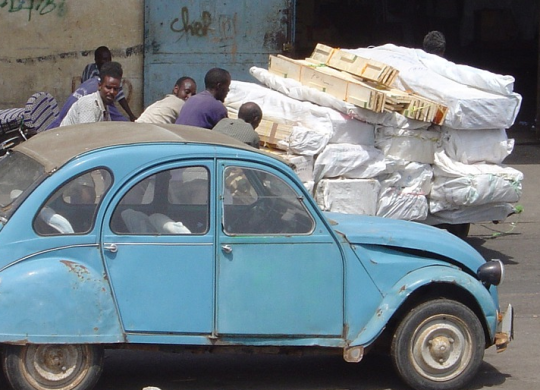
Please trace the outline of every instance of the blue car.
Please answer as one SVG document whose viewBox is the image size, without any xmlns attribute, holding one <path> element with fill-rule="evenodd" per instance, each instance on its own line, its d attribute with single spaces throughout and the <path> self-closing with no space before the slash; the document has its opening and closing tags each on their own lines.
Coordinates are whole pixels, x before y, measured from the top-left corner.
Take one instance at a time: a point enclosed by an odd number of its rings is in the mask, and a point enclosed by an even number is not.
<svg viewBox="0 0 540 390">
<path fill-rule="evenodd" d="M 212 131 L 186 126 L 105 122 L 53 129 L 39 134 L 14 148 L 0 162 L 0 344 L 4 374 L 14 390 L 88 390 L 97 382 L 103 367 L 103 349 L 125 347 L 216 350 L 266 352 L 270 350 L 340 353 L 346 362 L 357 363 L 372 348 L 389 353 L 402 380 L 415 389 L 457 389 L 466 385 L 479 369 L 485 349 L 493 345 L 503 351 L 512 338 L 512 307 L 500 312 L 497 289 L 504 275 L 501 261 L 486 261 L 470 245 L 446 232 L 423 224 L 365 216 L 321 212 L 290 166 L 273 156 Z"/>
</svg>

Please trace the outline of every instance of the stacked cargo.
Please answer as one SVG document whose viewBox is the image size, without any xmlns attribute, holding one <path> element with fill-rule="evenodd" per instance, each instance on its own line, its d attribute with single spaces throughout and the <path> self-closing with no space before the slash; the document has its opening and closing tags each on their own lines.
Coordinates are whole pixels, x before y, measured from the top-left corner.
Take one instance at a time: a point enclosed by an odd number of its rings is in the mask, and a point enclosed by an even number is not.
<svg viewBox="0 0 540 390">
<path fill-rule="evenodd" d="M 464 223 L 504 219 L 512 210 L 512 204 L 520 199 L 522 176 L 521 172 L 501 164 L 513 149 L 513 140 L 507 138 L 505 130 L 514 123 L 522 98 L 513 91 L 513 78 L 453 63 L 422 51 L 389 45 L 368 49 L 342 50 L 318 45 L 311 57 L 304 60 L 295 60 L 281 56 L 270 56 L 269 69 L 252 68 L 251 73 L 262 85 L 233 81 L 226 103 L 232 116 L 242 102 L 254 101 L 262 107 L 265 120 L 257 130 L 266 146 L 295 163 L 300 177 L 324 210 L 374 215 L 433 223 Z"/>
</svg>

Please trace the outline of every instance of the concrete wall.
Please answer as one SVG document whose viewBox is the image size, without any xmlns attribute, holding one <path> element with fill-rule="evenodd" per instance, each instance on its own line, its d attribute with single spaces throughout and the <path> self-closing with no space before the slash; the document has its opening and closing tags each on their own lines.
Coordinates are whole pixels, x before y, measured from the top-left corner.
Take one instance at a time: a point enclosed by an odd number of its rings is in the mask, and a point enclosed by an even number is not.
<svg viewBox="0 0 540 390">
<path fill-rule="evenodd" d="M 122 63 L 127 84 L 124 89 L 127 96 L 131 85 L 132 89 L 129 99 L 131 109 L 137 116 L 142 112 L 143 90 L 143 60 L 144 0 L 101 1 L 85 0 L 5 0 L 0 3 L 0 108 L 23 107 L 27 99 L 35 92 L 44 91 L 51 93 L 61 106 L 72 91 L 72 79 L 81 75 L 86 64 L 93 62 L 94 49 L 101 45 L 107 46 L 112 50 L 113 60 Z"/>
</svg>

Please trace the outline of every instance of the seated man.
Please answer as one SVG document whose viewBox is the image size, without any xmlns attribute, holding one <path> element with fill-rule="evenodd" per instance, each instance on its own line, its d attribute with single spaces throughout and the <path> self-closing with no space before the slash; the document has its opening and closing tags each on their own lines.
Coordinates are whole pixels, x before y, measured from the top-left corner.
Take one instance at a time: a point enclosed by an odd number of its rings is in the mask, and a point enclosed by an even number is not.
<svg viewBox="0 0 540 390">
<path fill-rule="evenodd" d="M 231 82 L 231 76 L 229 72 L 220 68 L 213 68 L 207 72 L 204 79 L 205 85 L 205 90 L 189 99 L 182 108 L 175 123 L 177 124 L 194 126 L 211 129 L 222 119 L 227 117 L 227 111 L 223 103 L 228 93 Z"/>
<path fill-rule="evenodd" d="M 83 71 L 81 78 L 81 84 L 88 80 L 92 78 L 98 78 L 101 67 L 104 63 L 112 61 L 112 54 L 108 47 L 104 46 L 100 46 L 95 50 L 94 54 L 94 58 L 95 62 L 87 65 Z M 116 100 L 128 115 L 131 121 L 135 121 L 136 117 L 131 110 L 127 100 L 121 87 L 119 92 L 116 98 Z"/>
<path fill-rule="evenodd" d="M 225 134 L 256 148 L 259 148 L 260 140 L 259 136 L 255 130 L 259 125 L 262 119 L 262 110 L 255 102 L 246 102 L 240 108 L 238 114 L 238 119 L 223 118 L 212 130 Z"/>
<path fill-rule="evenodd" d="M 142 123 L 171 124 L 175 122 L 181 109 L 186 101 L 192 96 L 196 94 L 196 83 L 192 78 L 186 77 L 181 77 L 176 83 L 171 94 L 167 94 L 163 99 L 158 101 L 147 107 L 145 111 L 141 115 L 135 122 Z"/>
<path fill-rule="evenodd" d="M 65 126 L 74 124 L 100 122 L 101 121 L 111 121 L 109 110 L 110 105 L 114 104 L 114 100 L 118 93 L 120 86 L 123 72 L 120 64 L 116 62 L 108 62 L 102 66 L 100 73 L 100 80 L 98 84 L 98 91 L 82 97 L 73 104 L 60 124 L 60 126 Z"/>
<path fill-rule="evenodd" d="M 73 93 L 67 100 L 56 118 L 46 129 L 58 128 L 70 109 L 77 101 L 83 97 L 94 93 L 98 91 L 100 82 L 100 78 L 94 77 L 86 81 L 78 88 Z M 127 121 L 127 118 L 124 117 L 113 103 L 107 103 L 107 109 L 110 115 L 110 120 L 115 121 Z M 116 61 L 115 64 L 119 64 Z"/>
</svg>

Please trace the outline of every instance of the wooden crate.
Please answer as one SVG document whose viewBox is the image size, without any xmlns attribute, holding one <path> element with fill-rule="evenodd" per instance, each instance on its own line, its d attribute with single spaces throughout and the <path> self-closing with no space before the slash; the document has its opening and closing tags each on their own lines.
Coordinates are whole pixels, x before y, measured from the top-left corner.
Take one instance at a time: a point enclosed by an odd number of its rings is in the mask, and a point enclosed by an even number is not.
<svg viewBox="0 0 540 390">
<path fill-rule="evenodd" d="M 295 80 L 300 81 L 300 77 L 302 69 L 302 64 L 297 61 L 281 55 L 275 56 L 270 54 L 269 61 L 269 68 L 268 70 L 272 73 L 284 78 L 290 78 Z"/>
<path fill-rule="evenodd" d="M 340 100 L 345 100 L 347 92 L 348 81 L 342 78 L 341 72 L 334 69 L 325 67 L 316 67 L 305 65 L 302 70 L 300 82 L 304 85 L 329 94 Z"/>
<path fill-rule="evenodd" d="M 329 46 L 322 44 L 318 43 L 315 48 L 308 60 L 313 61 L 311 62 L 316 63 L 327 64 L 336 49 L 333 48 Z"/>
<path fill-rule="evenodd" d="M 386 111 L 397 112 L 408 118 L 439 124 L 443 122 L 447 111 L 447 107 L 416 94 L 393 89 L 374 81 L 369 80 L 344 70 L 340 70 L 321 64 L 318 60 L 311 57 L 304 60 L 296 60 L 280 55 L 270 57 L 269 71 L 279 76 L 295 79 L 304 85 L 326 93 L 338 99 L 378 113 Z M 269 139 L 271 146 L 275 141 Z"/>
<path fill-rule="evenodd" d="M 278 149 L 286 150 L 286 148 L 277 144 L 280 141 L 286 141 L 291 137 L 292 131 L 293 126 L 289 125 L 281 124 L 268 120 L 263 119 L 255 131 L 259 134 L 261 146 L 273 148 Z"/>
<path fill-rule="evenodd" d="M 369 59 L 366 59 L 345 51 L 339 49 L 335 49 L 326 64 L 331 67 L 347 72 L 362 78 L 363 79 L 375 82 L 390 87 L 393 83 L 399 72 L 394 68 L 381 62 Z"/>
</svg>

